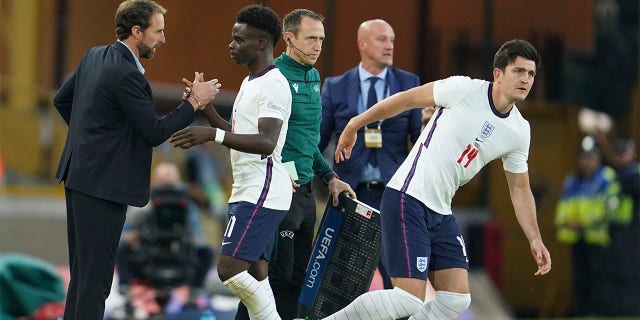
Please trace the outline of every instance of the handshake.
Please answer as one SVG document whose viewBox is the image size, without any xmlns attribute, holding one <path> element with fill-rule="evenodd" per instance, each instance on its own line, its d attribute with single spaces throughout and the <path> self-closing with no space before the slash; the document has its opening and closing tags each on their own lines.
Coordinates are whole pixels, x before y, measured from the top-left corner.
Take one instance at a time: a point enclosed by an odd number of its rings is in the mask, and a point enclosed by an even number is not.
<svg viewBox="0 0 640 320">
<path fill-rule="evenodd" d="M 182 78 L 182 82 L 186 85 L 185 89 L 182 95 L 182 99 L 191 103 L 195 110 L 202 110 L 215 98 L 216 94 L 220 92 L 221 83 L 219 83 L 218 79 L 213 79 L 205 82 L 203 73 L 200 73 L 196 71 L 195 76 L 193 81 L 190 81 L 185 78 Z"/>
<path fill-rule="evenodd" d="M 205 108 L 215 97 L 220 90 L 221 85 L 216 78 L 205 82 L 204 80 L 203 73 L 195 72 L 195 77 L 192 82 L 184 78 L 182 80 L 186 87 L 182 95 L 182 99 L 191 103 L 195 110 L 201 110 L 205 115 L 211 126 L 191 126 L 178 131 L 171 136 L 169 141 L 177 148 L 187 149 L 205 142 L 213 140 L 219 143 L 223 142 L 225 131 L 220 129 L 221 125 L 225 129 L 230 130 L 229 124 L 223 119 L 219 115 L 213 107 Z"/>
</svg>

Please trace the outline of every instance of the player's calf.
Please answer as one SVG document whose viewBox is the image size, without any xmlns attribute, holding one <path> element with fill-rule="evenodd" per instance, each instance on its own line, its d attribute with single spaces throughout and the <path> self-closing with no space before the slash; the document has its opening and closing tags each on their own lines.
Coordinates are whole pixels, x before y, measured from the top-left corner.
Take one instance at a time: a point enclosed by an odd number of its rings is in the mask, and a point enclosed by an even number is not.
<svg viewBox="0 0 640 320">
<path fill-rule="evenodd" d="M 396 319 L 409 316 L 419 311 L 423 303 L 419 298 L 397 287 L 393 289 L 372 291 L 361 295 L 343 309 L 322 320 L 377 320 Z"/>
<path fill-rule="evenodd" d="M 268 279 L 266 285 L 258 281 L 245 271 L 244 271 L 236 275 L 225 281 L 224 284 L 232 293 L 238 297 L 246 307 L 250 316 L 250 319 L 271 320 L 281 320 L 276 310 L 275 301 L 271 292 L 270 288 L 266 288 L 265 285 L 268 286 Z"/>
</svg>

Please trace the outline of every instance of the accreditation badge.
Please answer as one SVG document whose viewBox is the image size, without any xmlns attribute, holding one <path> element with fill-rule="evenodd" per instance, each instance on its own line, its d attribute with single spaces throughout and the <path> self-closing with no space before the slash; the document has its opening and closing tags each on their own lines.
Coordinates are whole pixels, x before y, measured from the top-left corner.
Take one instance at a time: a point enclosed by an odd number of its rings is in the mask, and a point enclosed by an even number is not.
<svg viewBox="0 0 640 320">
<path fill-rule="evenodd" d="M 381 129 L 379 128 L 365 128 L 364 139 L 366 148 L 381 148 L 382 146 L 382 136 Z"/>
</svg>

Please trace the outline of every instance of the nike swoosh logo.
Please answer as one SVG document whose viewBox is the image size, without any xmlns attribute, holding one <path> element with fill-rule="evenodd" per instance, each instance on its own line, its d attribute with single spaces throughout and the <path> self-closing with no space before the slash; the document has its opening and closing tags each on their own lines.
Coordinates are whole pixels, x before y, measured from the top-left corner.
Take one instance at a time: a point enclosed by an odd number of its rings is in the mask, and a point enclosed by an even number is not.
<svg viewBox="0 0 640 320">
<path fill-rule="evenodd" d="M 230 244 L 233 242 L 222 242 L 222 245 Z"/>
<path fill-rule="evenodd" d="M 475 140 L 475 141 L 479 142 L 483 142 L 484 141 L 476 137 Z"/>
</svg>

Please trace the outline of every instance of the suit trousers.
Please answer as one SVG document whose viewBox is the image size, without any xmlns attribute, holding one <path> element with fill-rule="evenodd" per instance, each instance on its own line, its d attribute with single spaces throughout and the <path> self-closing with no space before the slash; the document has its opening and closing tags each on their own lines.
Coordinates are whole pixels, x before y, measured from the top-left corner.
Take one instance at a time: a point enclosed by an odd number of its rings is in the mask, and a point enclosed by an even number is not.
<svg viewBox="0 0 640 320">
<path fill-rule="evenodd" d="M 293 195 L 291 206 L 289 211 L 279 226 L 279 233 L 276 237 L 274 248 L 269 265 L 269 281 L 273 291 L 278 313 L 283 320 L 290 320 L 297 317 L 298 307 L 298 300 L 306 273 L 307 266 L 312 250 L 315 229 L 316 215 L 316 206 L 310 183 L 306 185 L 301 185 Z M 240 301 L 235 320 L 249 320 L 245 306 Z"/>
<path fill-rule="evenodd" d="M 67 211 L 67 227 L 70 275 L 71 275 L 66 301 L 64 320 L 100 320 L 104 318 L 105 301 L 109 294 L 113 278 L 116 252 L 126 215 L 127 205 L 94 197 L 65 187 L 65 192 Z"/>
</svg>

